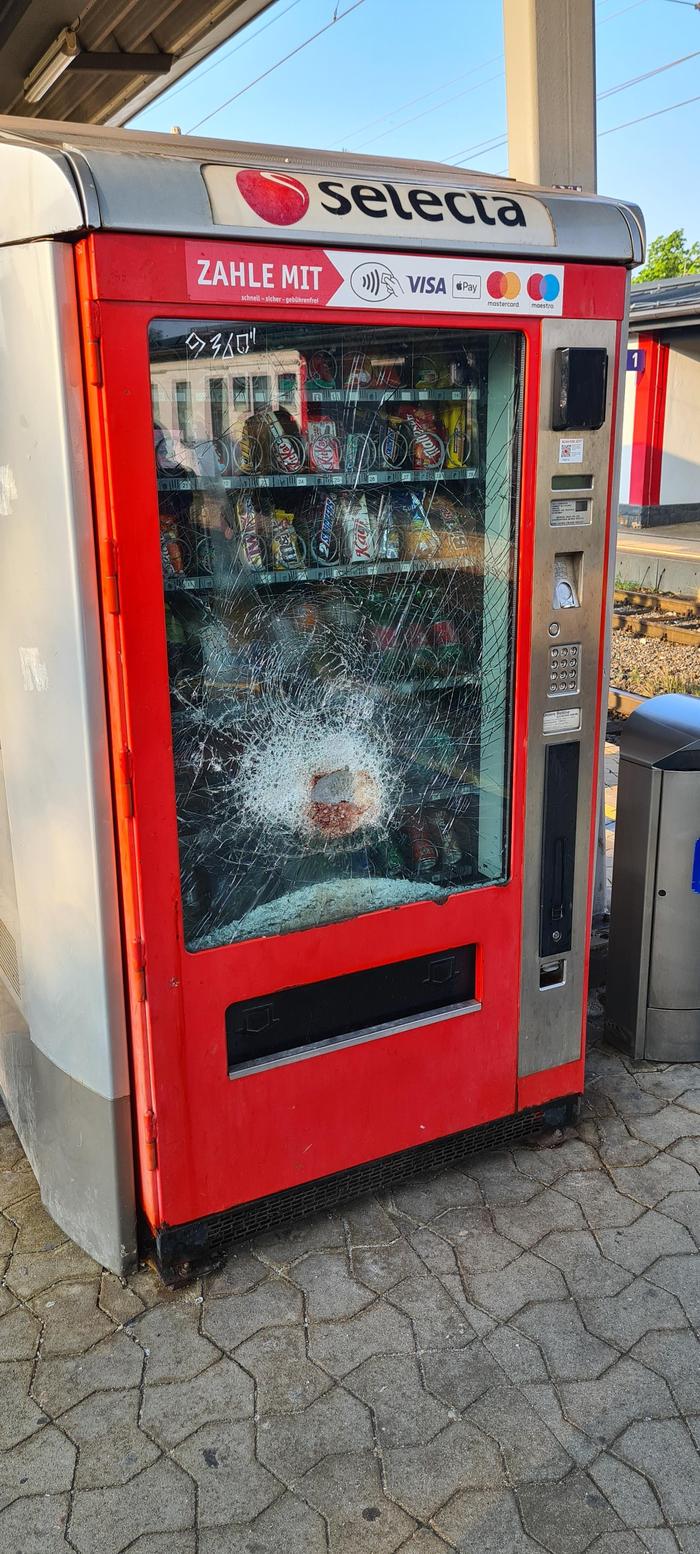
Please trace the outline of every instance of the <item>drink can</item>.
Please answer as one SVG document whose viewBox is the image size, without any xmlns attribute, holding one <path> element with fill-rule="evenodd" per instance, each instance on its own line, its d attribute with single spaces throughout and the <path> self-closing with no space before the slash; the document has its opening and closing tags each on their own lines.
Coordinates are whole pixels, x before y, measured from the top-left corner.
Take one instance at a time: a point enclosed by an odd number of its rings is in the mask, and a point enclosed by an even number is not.
<svg viewBox="0 0 700 1554">
<path fill-rule="evenodd" d="M 430 878 L 438 864 L 438 852 L 427 825 L 417 817 L 409 816 L 404 824 L 412 873 L 419 878 Z"/>
</svg>

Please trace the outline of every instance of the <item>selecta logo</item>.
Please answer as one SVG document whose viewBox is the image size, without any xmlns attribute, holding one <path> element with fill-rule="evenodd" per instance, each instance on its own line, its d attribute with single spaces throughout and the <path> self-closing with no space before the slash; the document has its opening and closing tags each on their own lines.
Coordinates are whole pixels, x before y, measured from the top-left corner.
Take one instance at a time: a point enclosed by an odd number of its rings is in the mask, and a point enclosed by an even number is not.
<svg viewBox="0 0 700 1554">
<path fill-rule="evenodd" d="M 242 169 L 236 175 L 236 181 L 239 192 L 248 205 L 261 220 L 271 225 L 288 226 L 296 224 L 307 212 L 309 205 L 309 193 L 302 183 L 289 175 L 278 173 L 269 173 L 251 169 Z"/>
</svg>

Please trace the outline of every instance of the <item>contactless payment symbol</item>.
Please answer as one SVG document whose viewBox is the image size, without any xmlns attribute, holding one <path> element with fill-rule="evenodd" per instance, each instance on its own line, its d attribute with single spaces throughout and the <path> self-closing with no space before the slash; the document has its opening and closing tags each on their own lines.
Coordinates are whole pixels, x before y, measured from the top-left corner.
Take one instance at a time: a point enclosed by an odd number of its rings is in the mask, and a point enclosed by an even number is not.
<svg viewBox="0 0 700 1554">
<path fill-rule="evenodd" d="M 513 272 L 504 272 L 496 270 L 489 275 L 487 281 L 487 290 L 490 297 L 496 300 L 515 300 L 519 295 L 521 288 L 520 278 Z"/>
<path fill-rule="evenodd" d="M 530 298 L 535 301 L 555 302 L 560 293 L 560 284 L 558 278 L 552 273 L 542 273 L 536 272 L 529 277 L 527 284 L 527 291 Z"/>
</svg>

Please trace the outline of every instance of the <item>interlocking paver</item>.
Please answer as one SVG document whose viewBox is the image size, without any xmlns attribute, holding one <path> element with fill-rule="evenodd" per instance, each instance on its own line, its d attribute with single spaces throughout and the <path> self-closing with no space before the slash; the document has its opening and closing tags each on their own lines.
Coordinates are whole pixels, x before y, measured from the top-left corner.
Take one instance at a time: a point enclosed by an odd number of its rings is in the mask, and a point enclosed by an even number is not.
<svg viewBox="0 0 700 1554">
<path fill-rule="evenodd" d="M 32 1388 L 36 1400 L 50 1415 L 55 1416 L 78 1403 L 94 1392 L 104 1389 L 117 1390 L 139 1385 L 144 1363 L 143 1353 L 124 1333 L 116 1332 L 85 1354 L 69 1357 L 40 1358 Z"/>
<path fill-rule="evenodd" d="M 636 1116 L 630 1125 L 635 1133 L 643 1140 L 663 1150 L 680 1139 L 700 1137 L 700 1116 L 674 1103 L 648 1116 Z"/>
<path fill-rule="evenodd" d="M 252 1291 L 242 1295 L 236 1294 L 205 1302 L 202 1317 L 202 1331 L 224 1350 L 231 1351 L 262 1329 L 287 1323 L 293 1324 L 301 1321 L 303 1312 L 303 1299 L 300 1291 L 286 1279 L 272 1276 Z"/>
<path fill-rule="evenodd" d="M 31 1307 L 42 1326 L 42 1354 L 46 1356 L 78 1353 L 114 1331 L 114 1323 L 98 1306 L 100 1286 L 99 1279 L 89 1283 L 59 1282 L 31 1302 Z"/>
<path fill-rule="evenodd" d="M 493 1208 L 493 1220 L 496 1231 L 525 1248 L 531 1247 L 550 1231 L 573 1229 L 584 1226 L 583 1214 L 575 1201 L 559 1192 L 558 1188 L 540 1191 L 529 1203 L 511 1208 Z"/>
<path fill-rule="evenodd" d="M 376 1245 L 354 1249 L 352 1255 L 352 1267 L 355 1278 L 375 1293 L 385 1292 L 404 1280 L 422 1272 L 425 1267 L 417 1252 L 403 1236 L 397 1236 L 395 1227 L 395 1239 Z"/>
<path fill-rule="evenodd" d="M 563 1232 L 552 1232 L 541 1240 L 536 1247 L 537 1256 L 556 1266 L 562 1273 L 569 1291 L 573 1297 L 609 1296 L 616 1294 L 632 1282 L 633 1274 L 604 1257 L 593 1233 L 589 1230 Z"/>
<path fill-rule="evenodd" d="M 0 1455 L 0 1507 L 4 1507 L 20 1496 L 30 1495 L 37 1486 L 41 1485 L 42 1493 L 51 1494 L 71 1490 L 76 1456 L 75 1448 L 60 1430 L 49 1424 L 28 1439 Z"/>
<path fill-rule="evenodd" d="M 429 1444 L 417 1447 L 388 1449 L 384 1454 L 386 1481 L 389 1493 L 409 1514 L 426 1521 L 458 1491 L 469 1488 L 499 1488 L 505 1483 L 504 1468 L 498 1446 L 479 1430 L 462 1419 L 449 1426 Z"/>
<path fill-rule="evenodd" d="M 647 1207 L 656 1207 L 672 1193 L 689 1191 L 697 1193 L 700 1188 L 700 1178 L 694 1167 L 680 1159 L 664 1153 L 654 1157 L 643 1165 L 615 1167 L 611 1169 L 611 1175 L 619 1190 Z M 663 1211 L 668 1211 L 665 1203 Z"/>
<path fill-rule="evenodd" d="M 0 1513 L 0 1548 L 19 1554 L 66 1554 L 66 1543 L 64 1535 L 68 1515 L 69 1499 L 68 1494 L 51 1495 L 37 1492 L 31 1497 L 22 1497 Z"/>
<path fill-rule="evenodd" d="M 224 1527 L 201 1528 L 198 1549 L 200 1554 L 326 1554 L 325 1526 L 322 1516 L 291 1493 L 283 1493 L 281 1497 L 259 1515 L 251 1526 L 245 1527 L 231 1523 Z"/>
<path fill-rule="evenodd" d="M 596 1536 L 620 1526 L 616 1515 L 591 1478 L 584 1473 L 574 1472 L 557 1484 L 528 1484 L 518 1490 L 518 1499 L 525 1528 L 552 1554 L 583 1554 Z"/>
<path fill-rule="evenodd" d="M 167 1291 L 149 1267 L 119 1281 L 76 1250 L 43 1209 L 9 1124 L 0 1124 L 0 1300 L 0 1508 L 0 1550 L 47 1554 L 72 1547 L 85 1554 L 272 1554 L 326 1554 L 326 1523 L 331 1554 L 536 1554 L 700 1554 L 700 1343 L 692 1328 L 700 1324 L 700 1088 L 694 1068 L 638 1066 L 599 1045 L 591 1050 L 591 1103 L 580 1126 L 530 1145 L 465 1159 L 462 1165 L 248 1241 L 201 1281 Z M 195 1531 L 195 1482 L 202 1512 Z"/>
<path fill-rule="evenodd" d="M 309 1254 L 294 1264 L 293 1273 L 294 1282 L 305 1291 L 309 1320 L 335 1320 L 350 1317 L 371 1303 L 373 1296 L 372 1292 L 362 1288 L 351 1275 L 345 1253 L 331 1251 Z"/>
<path fill-rule="evenodd" d="M 561 1273 L 531 1253 L 524 1253 L 505 1270 L 499 1272 L 465 1275 L 465 1286 L 471 1298 L 500 1320 L 508 1320 L 524 1306 L 534 1301 L 564 1299 L 567 1294 L 567 1288 Z"/>
<path fill-rule="evenodd" d="M 146 1379 L 151 1383 L 180 1380 L 197 1376 L 218 1358 L 217 1348 L 199 1333 L 198 1326 L 201 1307 L 184 1303 L 154 1308 L 128 1325 L 127 1331 L 147 1358 Z"/>
<path fill-rule="evenodd" d="M 408 1446 L 429 1442 L 448 1422 L 448 1410 L 424 1388 L 418 1361 L 410 1356 L 373 1356 L 350 1374 L 346 1385 L 371 1408 L 377 1423 L 378 1440 L 381 1447 Z"/>
<path fill-rule="evenodd" d="M 649 1281 L 676 1296 L 688 1318 L 696 1327 L 700 1325 L 700 1253 L 689 1255 L 661 1256 L 647 1271 L 647 1277 Z"/>
<path fill-rule="evenodd" d="M 644 1273 L 660 1256 L 693 1253 L 697 1248 L 685 1227 L 654 1210 L 648 1210 L 632 1224 L 624 1228 L 599 1230 L 598 1237 L 601 1247 L 606 1256 L 637 1274 Z"/>
<path fill-rule="evenodd" d="M 674 1416 L 676 1409 L 672 1396 L 664 1379 L 630 1358 L 622 1358 L 597 1380 L 564 1382 L 559 1389 L 562 1404 L 567 1417 L 572 1423 L 604 1444 L 613 1440 L 635 1419 Z"/>
<path fill-rule="evenodd" d="M 685 1422 L 679 1419 L 651 1420 L 645 1418 L 632 1424 L 616 1444 L 616 1451 L 624 1459 L 647 1475 L 653 1484 L 657 1495 L 671 1523 L 690 1523 L 700 1520 L 700 1453 Z"/>
<path fill-rule="evenodd" d="M 547 1371 L 540 1349 L 520 1332 L 513 1330 L 506 1324 L 502 1324 L 484 1339 L 484 1344 L 501 1368 L 508 1379 L 514 1383 L 518 1384 L 547 1378 Z"/>
<path fill-rule="evenodd" d="M 685 1325 L 685 1316 L 679 1301 L 644 1278 L 637 1278 L 616 1296 L 579 1300 L 578 1306 L 588 1331 L 623 1350 L 629 1350 L 647 1331 L 680 1328 Z"/>
<path fill-rule="evenodd" d="M 45 1420 L 45 1416 L 34 1398 L 28 1394 L 32 1376 L 32 1363 L 28 1362 L 8 1362 L 0 1364 L 0 1450 L 11 1448 L 28 1436 L 34 1433 Z"/>
<path fill-rule="evenodd" d="M 69 1529 L 70 1540 L 80 1554 L 120 1554 L 140 1534 L 160 1534 L 190 1529 L 194 1520 L 194 1486 L 190 1478 L 173 1462 L 161 1459 L 126 1484 L 119 1487 L 77 1490 L 74 1496 Z"/>
<path fill-rule="evenodd" d="M 137 1388 L 124 1391 L 96 1393 L 61 1416 L 61 1427 L 79 1450 L 75 1480 L 76 1488 L 94 1488 L 125 1483 L 157 1459 L 160 1454 L 159 1449 L 138 1427 L 140 1397 Z"/>
<path fill-rule="evenodd" d="M 439 1279 L 423 1270 L 419 1276 L 405 1280 L 389 1292 L 388 1300 L 412 1320 L 418 1351 L 447 1347 L 458 1347 L 471 1341 L 474 1336 L 474 1330 Z"/>
<path fill-rule="evenodd" d="M 141 1429 L 164 1447 L 172 1447 L 183 1440 L 201 1425 L 220 1420 L 242 1420 L 252 1418 L 254 1409 L 254 1386 L 251 1377 L 232 1359 L 223 1357 L 198 1376 L 187 1381 L 145 1386 L 140 1417 Z"/>
<path fill-rule="evenodd" d="M 640 1474 L 606 1451 L 589 1468 L 590 1475 L 606 1497 L 625 1525 L 634 1526 L 658 1527 L 664 1524 L 664 1515 L 659 1503 L 646 1479 Z"/>
<path fill-rule="evenodd" d="M 247 1524 L 282 1494 L 282 1485 L 256 1458 L 253 1422 L 218 1421 L 203 1426 L 173 1450 L 173 1456 L 197 1483 L 199 1488 L 198 1514 L 201 1526 L 222 1526 L 232 1521 Z"/>
<path fill-rule="evenodd" d="M 481 1206 L 482 1198 L 477 1182 L 463 1173 L 448 1170 L 438 1175 L 421 1177 L 395 1190 L 392 1194 L 393 1204 L 404 1214 L 422 1223 L 429 1223 L 448 1208 L 458 1207 Z"/>
<path fill-rule="evenodd" d="M 236 1352 L 237 1360 L 255 1380 L 257 1387 L 257 1408 L 261 1414 L 296 1411 L 305 1408 L 332 1385 L 330 1378 L 307 1358 L 304 1332 L 300 1327 L 267 1328 L 239 1347 Z"/>
<path fill-rule="evenodd" d="M 413 1331 L 409 1319 L 382 1298 L 356 1316 L 343 1323 L 333 1322 L 311 1323 L 309 1327 L 309 1353 L 311 1358 L 333 1376 L 342 1377 L 373 1354 L 414 1353 Z"/>
<path fill-rule="evenodd" d="M 393 1554 L 415 1530 L 415 1522 L 384 1494 L 378 1462 L 374 1454 L 365 1452 L 330 1456 L 315 1465 L 304 1478 L 300 1487 L 304 1499 L 329 1520 L 329 1554 Z"/>
<path fill-rule="evenodd" d="M 564 1476 L 571 1467 L 571 1459 L 522 1394 L 516 1387 L 503 1384 L 484 1394 L 468 1411 L 466 1418 L 499 1444 L 507 1469 L 511 1485 L 543 1479 L 558 1479 Z"/>
<path fill-rule="evenodd" d="M 40 1331 L 40 1321 L 26 1308 L 15 1305 L 8 1313 L 0 1318 L 0 1361 L 9 1361 L 26 1359 L 32 1360 L 36 1352 Z"/>
<path fill-rule="evenodd" d="M 322 1213 L 307 1219 L 296 1221 L 255 1238 L 255 1254 L 275 1268 L 284 1268 L 312 1252 L 328 1249 L 345 1247 L 345 1233 L 342 1218 L 339 1214 Z"/>
<path fill-rule="evenodd" d="M 482 1340 L 478 1339 L 465 1348 L 439 1350 L 424 1353 L 421 1357 L 421 1367 L 427 1387 L 432 1394 L 450 1407 L 459 1411 L 464 1410 L 490 1387 L 497 1385 L 503 1380 L 503 1373 L 496 1359 L 487 1349 Z"/>
<path fill-rule="evenodd" d="M 656 1332 L 645 1335 L 632 1352 L 632 1357 L 666 1379 L 678 1407 L 683 1412 L 700 1413 L 700 1343 L 693 1332 L 687 1329 L 681 1332 Z"/>
<path fill-rule="evenodd" d="M 335 1452 L 371 1450 L 374 1443 L 370 1414 L 366 1405 L 339 1384 L 317 1399 L 303 1412 L 265 1417 L 259 1422 L 257 1456 L 284 1484 L 293 1485 L 318 1461 Z"/>
<path fill-rule="evenodd" d="M 555 1302 L 536 1303 L 526 1308 L 512 1319 L 512 1325 L 521 1330 L 537 1344 L 543 1353 L 551 1375 L 563 1379 L 589 1378 L 597 1376 L 610 1365 L 617 1355 L 610 1346 L 588 1333 L 573 1302 Z"/>
<path fill-rule="evenodd" d="M 524 1532 L 513 1492 L 507 1489 L 492 1491 L 471 1490 L 458 1494 L 436 1513 L 435 1523 L 456 1548 L 466 1554 L 481 1551 L 485 1554 L 525 1554 L 536 1554 L 541 1547 Z"/>
</svg>

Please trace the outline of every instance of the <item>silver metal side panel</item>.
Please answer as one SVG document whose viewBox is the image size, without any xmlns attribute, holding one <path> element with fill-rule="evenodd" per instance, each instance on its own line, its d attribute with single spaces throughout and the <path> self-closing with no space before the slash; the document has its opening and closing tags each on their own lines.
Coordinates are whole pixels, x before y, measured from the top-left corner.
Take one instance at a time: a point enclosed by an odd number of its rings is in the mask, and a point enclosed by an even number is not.
<svg viewBox="0 0 700 1554">
<path fill-rule="evenodd" d="M 654 885 L 658 835 L 662 771 L 624 759 L 620 760 L 606 996 L 606 1029 L 611 1040 L 626 1047 L 634 1058 L 644 1058 L 650 949 L 654 908 Z"/>
<path fill-rule="evenodd" d="M 667 771 L 662 776 L 648 999 L 650 1008 L 698 1011 L 700 1007 L 700 894 L 691 887 L 694 851 L 700 836 L 700 771 Z"/>
<path fill-rule="evenodd" d="M 501 253 L 505 244 L 512 256 L 543 255 L 635 265 L 643 259 L 644 239 L 643 221 L 636 207 L 611 199 L 536 187 L 440 164 L 303 148 L 222 141 L 208 137 L 179 137 L 74 124 L 0 117 L 0 184 L 22 180 L 42 191 L 46 178 L 41 165 L 53 157 L 56 170 L 81 198 L 72 221 L 55 222 L 49 188 L 41 199 L 4 200 L 0 216 L 0 243 L 90 227 L 154 233 L 259 237 L 275 242 L 294 241 L 388 246 L 382 223 L 354 212 L 352 222 L 323 218 L 319 229 L 248 222 L 240 227 L 218 216 L 207 194 L 203 169 L 247 167 L 270 173 L 314 180 L 315 176 L 384 183 L 388 180 L 403 188 L 463 190 L 527 199 L 533 209 L 540 206 L 547 234 L 522 232 L 482 223 L 442 230 L 439 222 L 411 219 L 391 238 L 390 247 Z M 19 168 L 18 151 L 28 160 L 26 174 Z"/>
<path fill-rule="evenodd" d="M 660 1062 L 697 1062 L 700 1058 L 700 1007 L 693 1009 L 664 1009 L 650 1008 L 647 1013 L 646 1036 L 644 1054 L 645 1060 Z"/>
<path fill-rule="evenodd" d="M 0 250 L 0 730 L 23 962 L 23 1010 L 29 1031 L 20 1040 L 0 1040 L 0 1087 L 55 1217 L 88 1249 L 97 1247 L 111 1266 L 120 1266 L 133 1250 L 134 1205 L 128 1118 L 129 1079 L 107 736 L 76 303 L 71 250 L 67 245 L 46 242 Z"/>
<path fill-rule="evenodd" d="M 595 799 L 593 772 L 599 737 L 596 706 L 606 540 L 606 512 L 610 460 L 612 392 L 617 370 L 615 322 L 544 320 L 542 328 L 542 366 L 537 477 L 537 500 L 532 611 L 533 627 L 530 679 L 530 710 L 526 804 L 519 1054 L 519 1074 L 526 1075 L 573 1061 L 580 1056 L 585 999 L 586 955 L 591 827 Z M 558 985 L 540 987 L 539 918 L 545 754 L 547 743 L 574 741 L 580 743 L 575 858 L 572 947 L 564 956 L 563 978 Z M 579 345 L 607 347 L 609 355 L 607 414 L 602 429 L 568 434 L 552 430 L 553 367 L 556 348 Z M 576 492 L 551 491 L 554 476 L 581 476 L 579 494 L 592 496 L 592 523 L 581 527 L 554 527 L 550 522 L 550 501 Z M 555 553 L 583 554 L 581 607 L 555 611 L 552 606 Z M 580 691 L 549 697 L 549 649 L 579 643 Z M 568 712 L 581 725 L 559 733 L 544 733 L 546 714 Z M 560 443 L 570 437 L 583 439 L 583 457 L 574 464 L 562 461 Z M 553 621 L 560 626 L 559 636 L 551 639 L 547 630 Z M 592 490 L 584 488 L 584 478 L 592 479 Z"/>
</svg>

